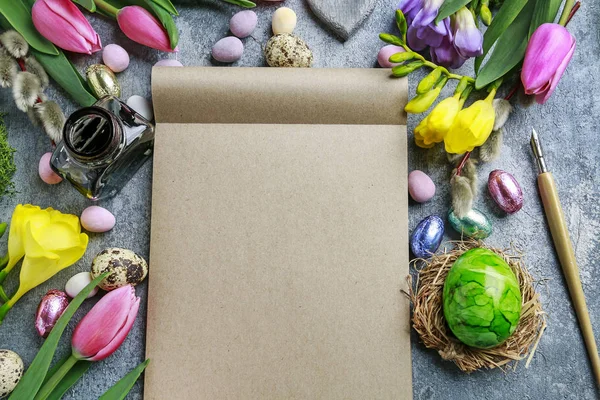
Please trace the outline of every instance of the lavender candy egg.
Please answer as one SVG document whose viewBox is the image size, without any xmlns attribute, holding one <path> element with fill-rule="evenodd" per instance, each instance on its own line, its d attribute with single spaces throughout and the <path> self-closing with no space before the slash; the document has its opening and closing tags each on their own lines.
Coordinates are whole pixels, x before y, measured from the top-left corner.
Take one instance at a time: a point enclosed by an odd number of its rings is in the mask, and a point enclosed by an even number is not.
<svg viewBox="0 0 600 400">
<path fill-rule="evenodd" d="M 410 246 L 413 253 L 417 258 L 428 258 L 436 252 L 440 245 L 443 238 L 444 230 L 444 222 L 438 215 L 432 215 L 422 219 L 414 230 L 410 238 Z"/>
<path fill-rule="evenodd" d="M 521 209 L 523 205 L 523 194 L 520 186 L 516 179 L 508 172 L 501 170 L 495 170 L 490 173 L 488 180 L 488 189 L 492 198 L 502 210 L 509 214 L 515 213 Z"/>
<path fill-rule="evenodd" d="M 46 338 L 49 334 L 58 320 L 62 315 L 68 306 L 69 304 L 69 298 L 65 292 L 58 290 L 50 290 L 42 299 L 36 312 L 35 325 L 36 330 L 41 337 Z"/>
<path fill-rule="evenodd" d="M 232 63 L 240 59 L 243 53 L 244 47 L 240 39 L 234 36 L 230 36 L 224 38 L 220 40 L 213 46 L 212 51 L 212 55 L 215 60 L 221 62 L 228 63 Z"/>
<path fill-rule="evenodd" d="M 257 23 L 257 14 L 253 11 L 249 10 L 245 10 L 237 13 L 232 17 L 229 23 L 230 30 L 233 34 L 239 38 L 244 38 L 250 36 L 256 27 Z"/>
</svg>

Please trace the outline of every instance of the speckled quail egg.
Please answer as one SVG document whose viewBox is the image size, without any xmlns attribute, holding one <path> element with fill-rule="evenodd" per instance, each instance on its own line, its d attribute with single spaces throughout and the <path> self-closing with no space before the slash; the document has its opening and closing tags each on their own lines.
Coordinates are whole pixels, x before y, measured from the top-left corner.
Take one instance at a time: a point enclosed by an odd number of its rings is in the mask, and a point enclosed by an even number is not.
<svg viewBox="0 0 600 400">
<path fill-rule="evenodd" d="M 148 266 L 145 260 L 131 250 L 119 248 L 108 248 L 98 253 L 92 263 L 91 275 L 93 279 L 108 271 L 112 272 L 98 286 L 104 290 L 110 291 L 129 284 L 135 286 L 144 280 L 148 272 Z"/>
<path fill-rule="evenodd" d="M 0 398 L 3 398 L 13 391 L 22 377 L 24 370 L 24 365 L 22 360 L 18 354 L 10 350 L 0 349 Z"/>
<path fill-rule="evenodd" d="M 267 63 L 272 67 L 310 67 L 313 60 L 313 53 L 305 42 L 295 35 L 287 33 L 282 33 L 271 37 L 267 43 L 264 51 Z"/>
</svg>

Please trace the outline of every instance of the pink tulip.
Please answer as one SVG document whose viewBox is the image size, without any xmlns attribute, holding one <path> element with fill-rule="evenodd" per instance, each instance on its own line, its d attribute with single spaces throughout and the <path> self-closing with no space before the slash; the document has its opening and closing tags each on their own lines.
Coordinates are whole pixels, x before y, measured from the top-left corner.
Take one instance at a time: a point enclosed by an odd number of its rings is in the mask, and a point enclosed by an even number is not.
<svg viewBox="0 0 600 400">
<path fill-rule="evenodd" d="M 98 35 L 91 26 L 82 13 L 74 4 L 71 0 L 37 0 L 33 6 L 32 11 L 32 19 L 35 27 L 41 35 L 57 46 L 65 50 L 79 53 L 90 54 L 99 51 L 102 47 L 100 39 Z"/>
<path fill-rule="evenodd" d="M 140 299 L 136 297 L 133 286 L 127 285 L 106 294 L 89 312 L 76 327 L 72 337 L 72 349 L 74 358 L 91 361 L 100 361 L 110 356 L 122 344 L 132 327 L 138 312 Z"/>
<path fill-rule="evenodd" d="M 529 95 L 535 95 L 536 101 L 540 104 L 545 103 L 554 91 L 561 77 L 568 65 L 573 55 L 575 48 L 575 38 L 563 26 L 552 23 L 546 23 L 538 27 L 531 37 L 527 47 L 521 74 L 521 80 L 525 89 L 525 93 Z"/>
<path fill-rule="evenodd" d="M 170 40 L 167 32 L 157 19 L 149 12 L 144 8 L 137 6 L 127 6 L 118 11 L 117 17 L 117 21 L 121 30 L 129 39 L 149 47 L 168 52 L 178 51 L 177 47 L 174 49 L 171 48 Z"/>
</svg>

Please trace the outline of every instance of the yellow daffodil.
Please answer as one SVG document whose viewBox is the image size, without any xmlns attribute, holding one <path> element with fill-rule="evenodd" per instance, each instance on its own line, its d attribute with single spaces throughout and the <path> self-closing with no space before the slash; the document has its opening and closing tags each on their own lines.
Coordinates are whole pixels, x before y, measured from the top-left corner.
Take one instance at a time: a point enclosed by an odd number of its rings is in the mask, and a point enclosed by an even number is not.
<svg viewBox="0 0 600 400">
<path fill-rule="evenodd" d="M 16 294 L 0 308 L 0 322 L 16 302 L 27 292 L 49 279 L 61 270 L 70 266 L 80 259 L 85 252 L 88 242 L 88 236 L 82 232 L 77 216 L 62 213 L 51 208 L 42 210 L 38 207 L 27 205 L 23 206 L 19 205 L 14 212 L 9 235 L 9 267 L 12 263 L 11 268 L 24 256 L 20 274 L 20 283 Z"/>
<path fill-rule="evenodd" d="M 444 139 L 445 148 L 448 153 L 461 154 L 472 150 L 476 147 L 481 146 L 488 138 L 494 126 L 495 114 L 492 102 L 496 91 L 493 89 L 485 100 L 480 100 L 475 102 L 469 107 L 460 111 L 455 118 L 453 123 Z"/>
<path fill-rule="evenodd" d="M 438 104 L 426 118 L 424 118 L 414 131 L 416 144 L 420 147 L 427 148 L 433 147 L 435 143 L 439 143 L 443 141 L 445 136 L 449 130 L 463 103 L 460 99 L 460 93 L 443 100 Z"/>
</svg>

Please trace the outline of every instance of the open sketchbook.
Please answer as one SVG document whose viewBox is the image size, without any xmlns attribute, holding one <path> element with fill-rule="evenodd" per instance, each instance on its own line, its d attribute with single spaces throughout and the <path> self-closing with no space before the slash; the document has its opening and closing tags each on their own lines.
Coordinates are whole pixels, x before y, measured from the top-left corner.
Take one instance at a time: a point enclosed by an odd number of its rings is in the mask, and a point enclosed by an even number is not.
<svg viewBox="0 0 600 400">
<path fill-rule="evenodd" d="M 408 267 L 406 116 L 402 110 L 407 100 L 407 80 L 389 78 L 389 70 L 373 69 L 154 68 L 152 80 L 156 124 L 147 338 L 147 356 L 152 359 L 145 377 L 145 399 L 408 399 L 412 398 L 409 305 L 403 294 Z"/>
</svg>

